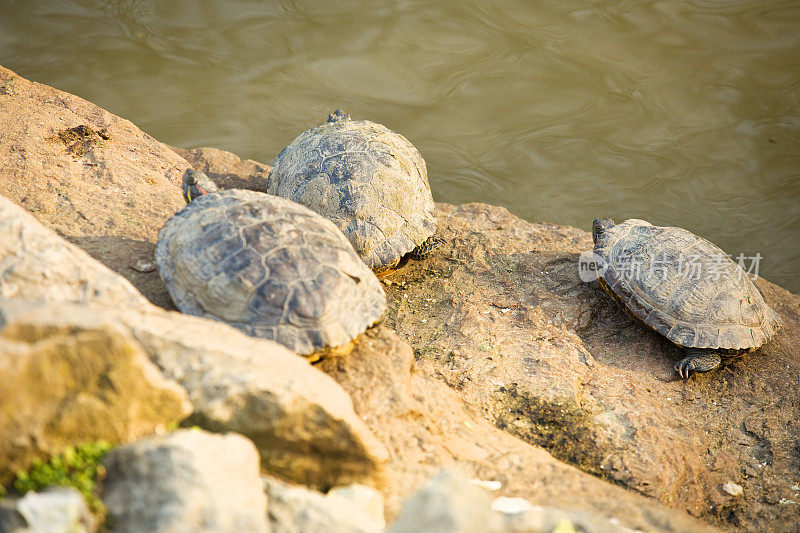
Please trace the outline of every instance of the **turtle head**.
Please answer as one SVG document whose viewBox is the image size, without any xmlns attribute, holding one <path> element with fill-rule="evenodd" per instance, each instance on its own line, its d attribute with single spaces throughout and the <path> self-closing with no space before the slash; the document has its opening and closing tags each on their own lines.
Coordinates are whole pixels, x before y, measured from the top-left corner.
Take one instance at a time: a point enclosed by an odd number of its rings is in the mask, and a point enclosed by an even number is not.
<svg viewBox="0 0 800 533">
<path fill-rule="evenodd" d="M 205 173 L 189 168 L 184 174 L 182 182 L 182 190 L 184 198 L 187 204 L 199 196 L 219 191 L 217 186 Z"/>
<path fill-rule="evenodd" d="M 341 121 L 351 120 L 351 116 L 340 109 L 338 109 L 331 113 L 328 117 L 327 122 L 330 123 Z"/>
<path fill-rule="evenodd" d="M 598 218 L 593 221 L 592 235 L 595 245 L 599 239 L 604 232 L 610 229 L 616 225 L 611 219 L 607 218 Z"/>
</svg>

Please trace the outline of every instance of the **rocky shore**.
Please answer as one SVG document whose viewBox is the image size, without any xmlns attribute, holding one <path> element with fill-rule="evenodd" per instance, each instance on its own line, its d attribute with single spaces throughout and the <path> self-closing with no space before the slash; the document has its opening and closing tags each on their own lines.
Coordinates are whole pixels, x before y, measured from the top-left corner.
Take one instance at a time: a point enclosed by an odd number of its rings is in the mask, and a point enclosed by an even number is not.
<svg viewBox="0 0 800 533">
<path fill-rule="evenodd" d="M 249 337 L 223 324 L 176 313 L 158 274 L 141 267 L 151 261 L 159 228 L 183 205 L 179 179 L 190 166 L 205 172 L 222 186 L 261 190 L 270 166 L 212 148 L 188 150 L 166 147 L 123 119 L 77 97 L 27 80 L 0 66 L 0 381 L 0 482 L 10 493 L 0 503 L 0 530 L 33 530 L 54 513 L 79 530 L 95 530 L 102 515 L 113 531 L 446 531 L 784 531 L 796 528 L 800 508 L 800 297 L 761 279 L 756 283 L 785 324 L 771 344 L 727 368 L 684 381 L 673 374 L 678 349 L 628 316 L 594 283 L 581 283 L 575 266 L 580 252 L 591 247 L 591 235 L 577 228 L 525 222 L 502 208 L 482 204 L 436 205 L 443 248 L 429 260 L 412 263 L 384 279 L 391 310 L 385 321 L 360 337 L 352 354 L 311 364 L 274 342 Z M 19 473 L 76 445 L 110 441 L 94 490 L 105 511 L 89 513 L 83 499 L 66 489 L 16 494 L 12 486 Z"/>
</svg>

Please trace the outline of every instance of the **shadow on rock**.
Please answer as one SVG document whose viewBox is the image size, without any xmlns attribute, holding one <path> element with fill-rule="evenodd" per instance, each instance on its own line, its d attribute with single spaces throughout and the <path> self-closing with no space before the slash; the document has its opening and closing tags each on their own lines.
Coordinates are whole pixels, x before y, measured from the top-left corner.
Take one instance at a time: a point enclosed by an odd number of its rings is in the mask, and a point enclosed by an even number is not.
<svg viewBox="0 0 800 533">
<path fill-rule="evenodd" d="M 143 266 L 146 271 L 148 265 L 154 266 L 155 244 L 147 241 L 136 240 L 124 237 L 108 236 L 64 236 L 68 241 L 78 246 L 95 259 L 110 269 L 124 277 L 152 303 L 166 310 L 176 310 L 164 284 L 156 270 L 141 272 Z"/>
</svg>

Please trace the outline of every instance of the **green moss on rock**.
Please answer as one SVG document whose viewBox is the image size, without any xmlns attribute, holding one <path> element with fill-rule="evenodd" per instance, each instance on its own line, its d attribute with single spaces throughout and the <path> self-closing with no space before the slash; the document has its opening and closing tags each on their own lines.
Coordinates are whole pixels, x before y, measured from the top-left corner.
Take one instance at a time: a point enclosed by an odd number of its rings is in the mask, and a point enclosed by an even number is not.
<svg viewBox="0 0 800 533">
<path fill-rule="evenodd" d="M 83 496 L 90 510 L 96 514 L 102 514 L 103 508 L 102 502 L 95 492 L 95 486 L 99 476 L 104 472 L 101 462 L 106 453 L 114 447 L 106 441 L 96 441 L 76 446 L 70 446 L 63 453 L 52 455 L 46 460 L 35 459 L 30 469 L 17 472 L 13 485 L 14 489 L 22 495 L 30 491 L 37 492 L 52 486 L 64 486 L 76 488 Z"/>
<path fill-rule="evenodd" d="M 598 444 L 596 436 L 595 423 L 591 412 L 567 400 L 559 401 L 546 400 L 532 396 L 512 385 L 511 387 L 501 387 L 498 413 L 496 423 L 497 427 L 509 432 L 525 441 L 545 448 L 556 458 L 577 467 L 581 470 L 608 479 L 607 473 L 601 468 L 604 457 L 608 451 Z"/>
</svg>

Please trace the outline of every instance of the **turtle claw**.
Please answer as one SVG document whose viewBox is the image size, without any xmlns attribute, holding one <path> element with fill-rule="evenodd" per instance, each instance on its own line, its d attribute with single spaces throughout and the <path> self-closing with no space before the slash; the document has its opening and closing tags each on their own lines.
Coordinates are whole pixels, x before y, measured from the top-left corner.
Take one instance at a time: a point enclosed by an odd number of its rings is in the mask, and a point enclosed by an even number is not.
<svg viewBox="0 0 800 533">
<path fill-rule="evenodd" d="M 690 375 L 690 373 L 694 371 L 694 365 L 691 360 L 685 359 L 675 365 L 675 369 L 681 378 L 688 379 Z"/>
<path fill-rule="evenodd" d="M 705 350 L 700 349 L 696 350 L 688 350 L 685 358 L 675 365 L 675 369 L 682 379 L 688 379 L 692 373 L 705 372 L 713 370 L 717 368 L 721 365 L 721 357 L 719 353 L 712 350 Z"/>
</svg>

